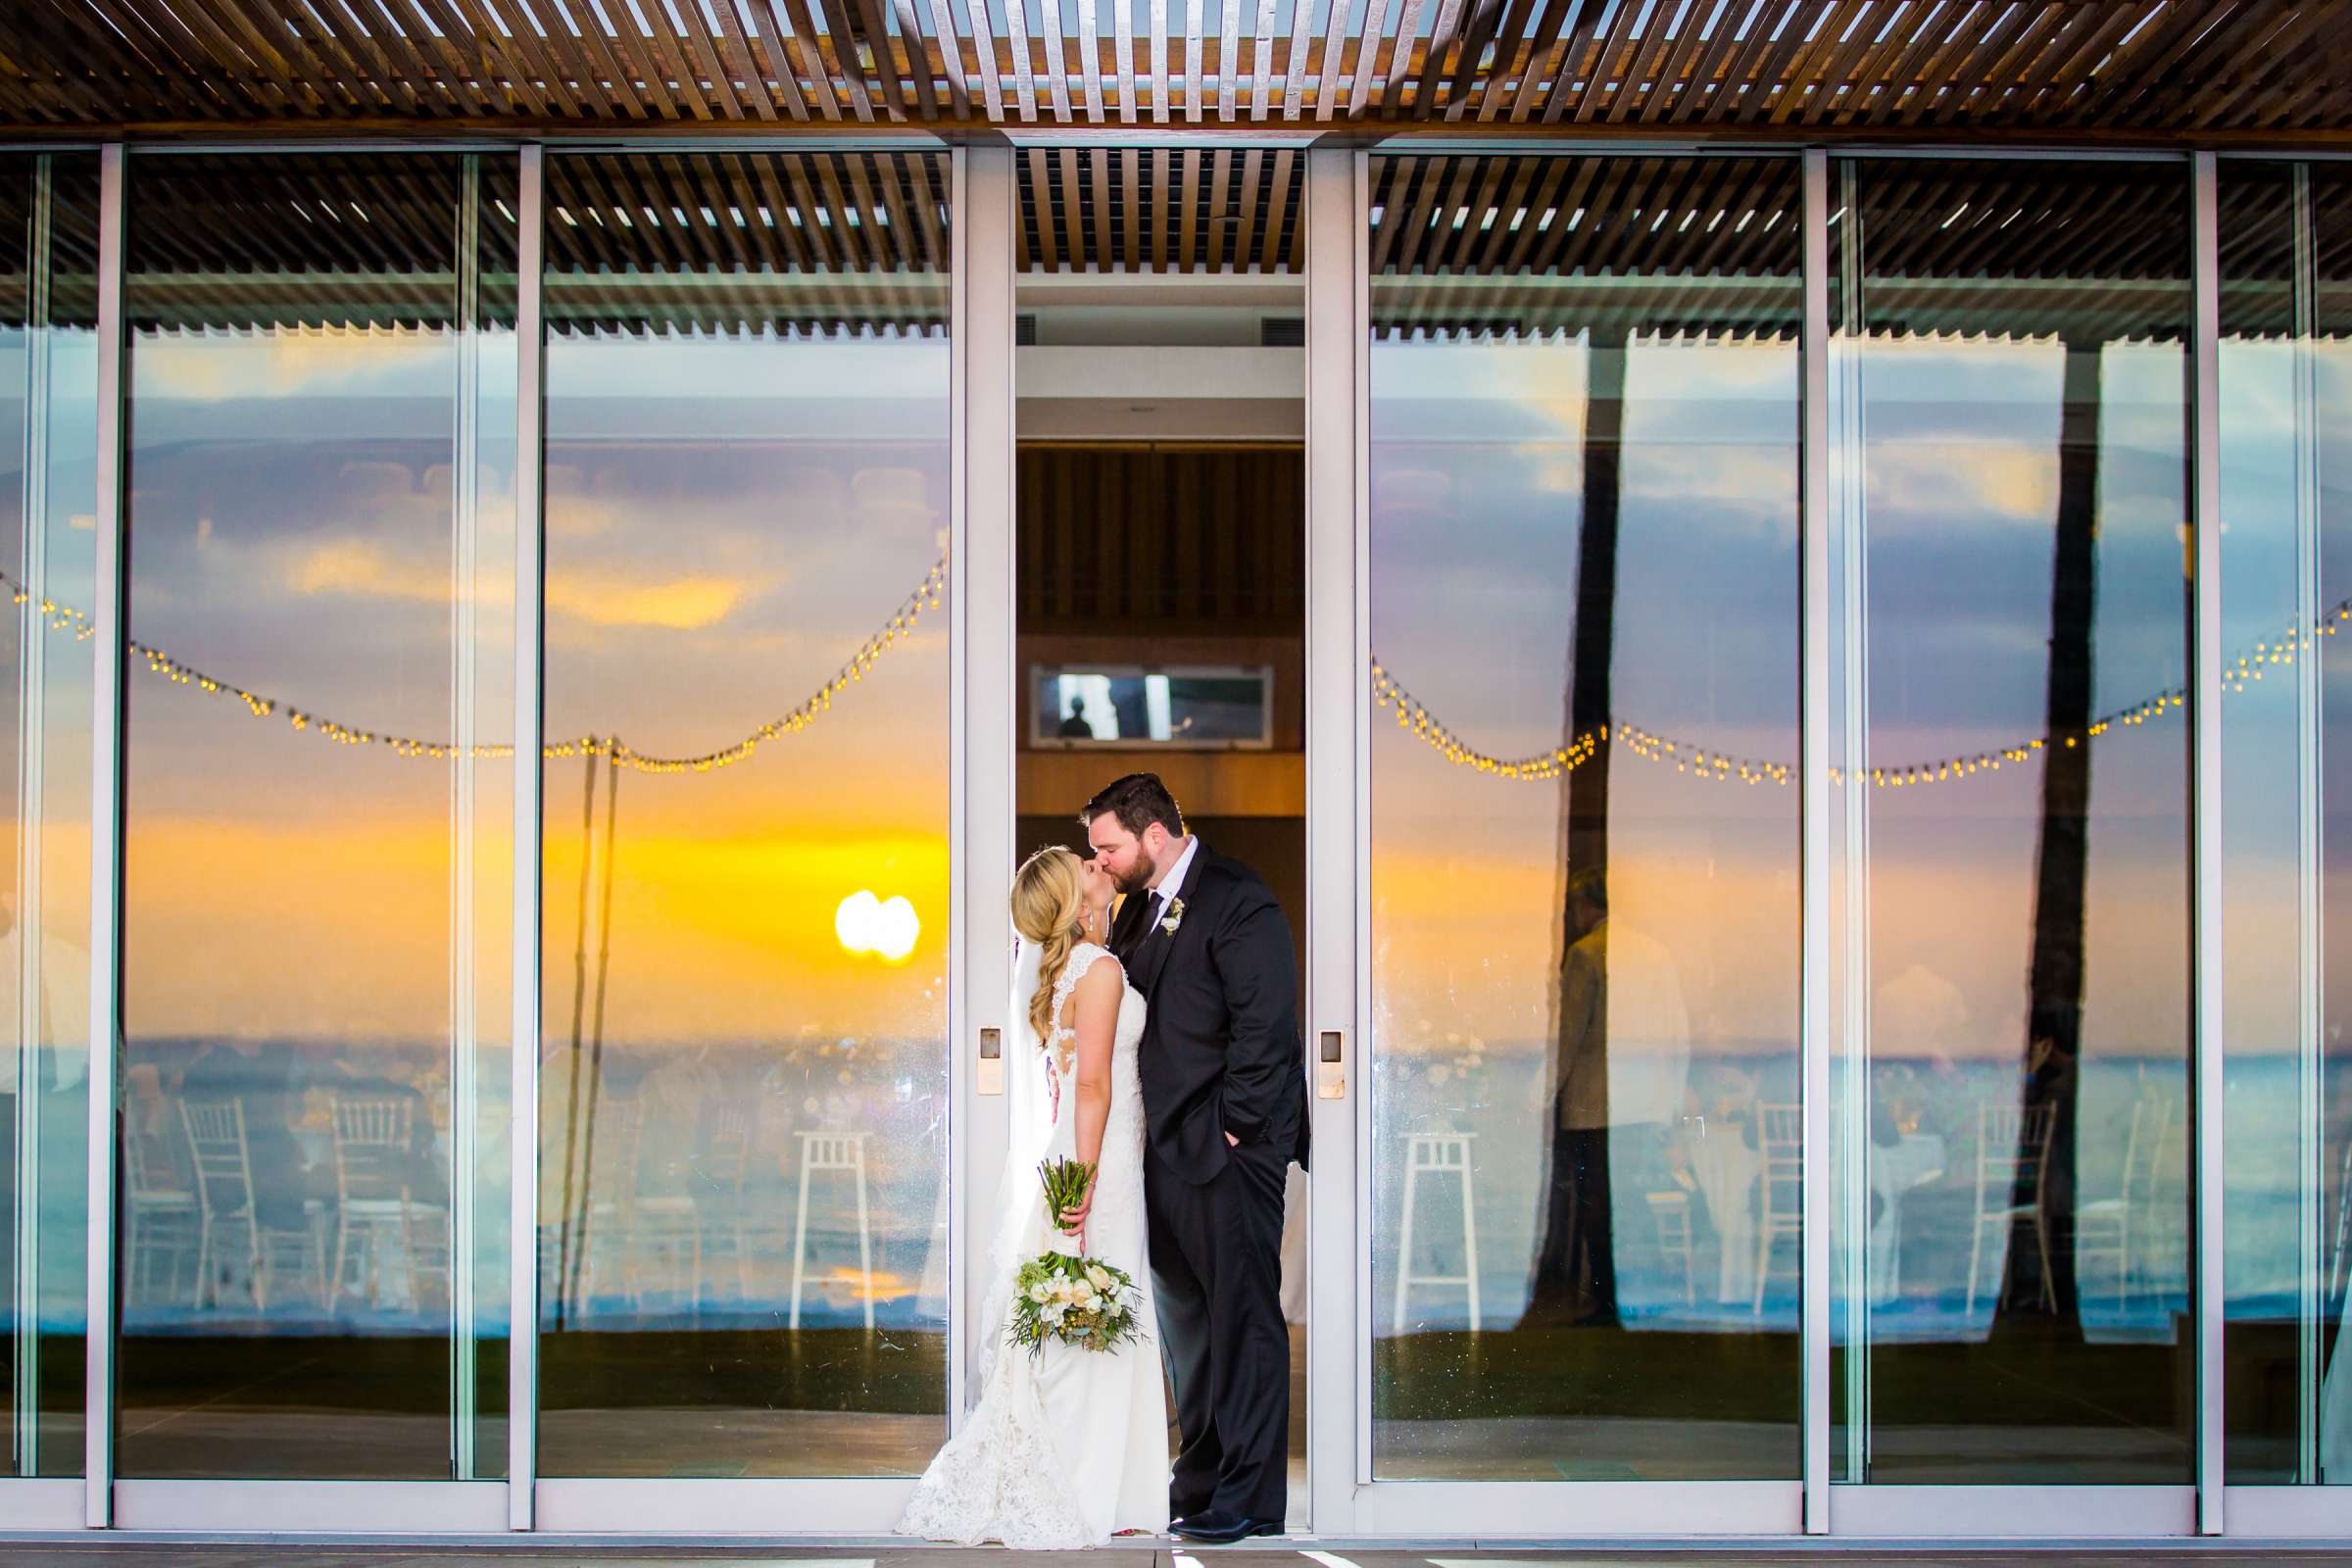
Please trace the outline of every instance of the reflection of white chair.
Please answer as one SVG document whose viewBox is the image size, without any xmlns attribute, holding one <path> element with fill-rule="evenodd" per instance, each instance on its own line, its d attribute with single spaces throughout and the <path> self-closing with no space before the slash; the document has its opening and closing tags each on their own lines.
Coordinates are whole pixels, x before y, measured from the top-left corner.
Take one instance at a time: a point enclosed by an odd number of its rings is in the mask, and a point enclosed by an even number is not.
<svg viewBox="0 0 2352 1568">
<path fill-rule="evenodd" d="M 159 1259 L 170 1263 L 164 1277 L 164 1295 L 175 1294 L 183 1260 L 197 1257 L 200 1217 L 196 1193 L 167 1184 L 167 1172 L 159 1170 L 147 1138 L 134 1127 L 125 1135 L 128 1189 L 127 1283 L 134 1301 L 155 1292 L 154 1272 Z"/>
<path fill-rule="evenodd" d="M 2093 1260 L 2105 1261 L 2111 1271 L 2118 1300 L 2129 1302 L 2149 1280 L 2149 1249 L 2143 1245 L 2134 1259 L 2134 1242 L 2149 1225 L 2161 1154 L 2173 1118 L 2170 1099 L 2144 1095 L 2133 1107 L 2118 1196 L 2081 1204 L 2077 1216 L 2077 1257 L 2086 1273 Z"/>
<path fill-rule="evenodd" d="M 2184 1119 L 2169 1119 L 2149 1157 L 2147 1200 L 2143 1205 L 2138 1253 L 2144 1260 L 2141 1267 L 2149 1292 L 2172 1298 L 2186 1293 L 2189 1240 L 2188 1205 L 2189 1197 L 2188 1125 Z"/>
<path fill-rule="evenodd" d="M 199 1213 L 197 1306 L 220 1302 L 215 1268 L 225 1259 L 229 1237 L 240 1230 L 245 1238 L 249 1288 L 257 1312 L 267 1312 L 270 1284 L 279 1264 L 289 1258 L 316 1281 L 321 1300 L 325 1295 L 323 1242 L 308 1218 L 297 1228 L 264 1223 L 257 1207 L 243 1102 L 235 1099 L 181 1100 L 178 1108 L 193 1159 Z"/>
<path fill-rule="evenodd" d="M 584 1190 L 575 1217 L 576 1230 L 572 1244 L 576 1280 L 574 1307 L 589 1308 L 614 1277 L 633 1304 L 642 1301 L 642 1285 L 636 1271 L 633 1242 L 645 1107 L 636 1100 L 610 1100 L 591 1115 L 586 1132 Z"/>
<path fill-rule="evenodd" d="M 2040 1300 L 2053 1307 L 2048 1221 L 2043 1187 L 2055 1120 L 2054 1105 L 2026 1106 L 1984 1104 L 1980 1106 L 1974 1222 L 1966 1305 L 1972 1317 L 1980 1292 L 1982 1255 L 1988 1231 L 2000 1237 L 2001 1281 L 1995 1293 L 1996 1303 L 2005 1294 L 2009 1236 L 2016 1227 L 2030 1223 L 2034 1231 L 2040 1262 Z"/>
<path fill-rule="evenodd" d="M 1405 1333 L 1408 1292 L 1415 1285 L 1459 1286 L 1466 1291 L 1470 1331 L 1481 1332 L 1482 1323 L 1471 1149 L 1476 1133 L 1406 1134 L 1407 1149 L 1401 1212 L 1395 1312 L 1395 1334 Z M 1460 1189 L 1465 1272 L 1459 1275 L 1417 1275 L 1412 1272 L 1417 1187 L 1424 1172 L 1456 1176 Z"/>
<path fill-rule="evenodd" d="M 1761 1315 L 1777 1241 L 1795 1241 L 1800 1245 L 1787 1273 L 1802 1275 L 1803 1116 L 1801 1104 L 1760 1103 L 1756 1106 L 1759 1149 L 1761 1159 L 1756 1264 L 1751 1315 Z"/>
<path fill-rule="evenodd" d="M 1695 1298 L 1693 1231 L 1690 1196 L 1679 1189 L 1647 1193 L 1646 1199 L 1664 1254 L 1678 1265 L 1681 1277 L 1681 1291 L 1685 1304 L 1693 1304 Z"/>
<path fill-rule="evenodd" d="M 771 1220 L 765 1192 L 756 1192 L 756 1178 L 772 1172 L 762 1170 L 760 1120 L 757 1103 L 731 1098 L 712 1106 L 705 1126 L 699 1162 L 708 1177 L 700 1209 L 703 1258 L 714 1272 L 731 1255 L 741 1298 L 754 1298 L 756 1265 L 774 1255 L 782 1241 L 781 1220 Z"/>
<path fill-rule="evenodd" d="M 789 1326 L 798 1330 L 803 1297 L 810 1177 L 818 1171 L 844 1171 L 853 1173 L 855 1181 L 864 1323 L 869 1332 L 873 1327 L 873 1282 L 867 1201 L 865 1149 L 867 1132 L 800 1131 L 800 1180 L 795 1229 L 793 1274 Z"/>
<path fill-rule="evenodd" d="M 419 1305 L 419 1273 L 437 1273 L 446 1285 L 446 1212 L 416 1201 L 410 1186 L 415 1101 L 399 1095 L 335 1094 L 330 1112 L 337 1206 L 330 1293 L 339 1305 L 356 1260 L 371 1308 L 382 1300 L 384 1250 L 396 1250 L 404 1305 Z"/>
</svg>

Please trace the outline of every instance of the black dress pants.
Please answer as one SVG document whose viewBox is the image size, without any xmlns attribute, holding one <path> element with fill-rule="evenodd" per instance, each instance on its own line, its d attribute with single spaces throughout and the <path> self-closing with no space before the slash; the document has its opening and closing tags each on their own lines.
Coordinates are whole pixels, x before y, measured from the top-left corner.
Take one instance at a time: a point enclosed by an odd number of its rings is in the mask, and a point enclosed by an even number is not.
<svg viewBox="0 0 2352 1568">
<path fill-rule="evenodd" d="M 1196 1515 L 1211 1507 L 1257 1519 L 1282 1520 L 1286 1512 L 1291 1376 L 1289 1336 L 1280 1305 L 1280 1252 L 1289 1137 L 1233 1149 L 1224 1170 L 1205 1186 L 1194 1186 L 1147 1149 L 1146 1167 L 1151 1257 L 1162 1346 L 1177 1399 L 1180 1447 L 1170 1479 L 1173 1515 Z"/>
</svg>

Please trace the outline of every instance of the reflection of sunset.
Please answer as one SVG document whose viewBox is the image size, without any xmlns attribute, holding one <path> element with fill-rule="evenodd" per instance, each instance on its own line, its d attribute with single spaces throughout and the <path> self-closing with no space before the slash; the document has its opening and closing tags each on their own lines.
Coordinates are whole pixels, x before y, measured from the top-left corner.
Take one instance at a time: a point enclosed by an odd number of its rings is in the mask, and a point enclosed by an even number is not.
<svg viewBox="0 0 2352 1568">
<path fill-rule="evenodd" d="M 870 890 L 861 889 L 844 899 L 836 910 L 834 926 L 837 939 L 846 953 L 870 954 L 892 962 L 904 961 L 911 955 L 918 940 L 921 923 L 910 902 L 901 894 L 879 902 Z"/>
<path fill-rule="evenodd" d="M 896 886 L 916 893 L 924 930 L 909 961 L 918 972 L 944 971 L 948 848 L 944 836 L 843 827 L 812 834 L 782 821 L 763 834 L 694 835 L 685 821 L 653 818 L 629 822 L 615 858 L 609 1031 L 644 1043 L 705 1039 L 757 1041 L 816 1020 L 826 1032 L 896 1033 L 928 1029 L 933 1019 L 903 1010 L 915 997 L 903 983 L 881 981 L 875 965 L 844 951 L 833 926 L 840 892 L 890 866 Z M 571 944 L 580 872 L 577 837 L 551 830 L 547 848 L 549 1018 L 570 1007 Z M 633 815 L 624 786 L 623 821 Z"/>
</svg>

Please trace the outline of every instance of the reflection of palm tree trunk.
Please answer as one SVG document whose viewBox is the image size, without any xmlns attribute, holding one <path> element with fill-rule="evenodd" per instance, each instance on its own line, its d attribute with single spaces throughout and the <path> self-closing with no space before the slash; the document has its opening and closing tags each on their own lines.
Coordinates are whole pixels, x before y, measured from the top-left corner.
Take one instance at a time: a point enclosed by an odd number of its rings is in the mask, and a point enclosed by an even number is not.
<svg viewBox="0 0 2352 1568">
<path fill-rule="evenodd" d="M 592 752 L 587 759 L 588 777 L 584 809 L 582 868 L 578 935 L 575 947 L 575 983 L 570 1105 L 567 1111 L 564 1232 L 571 1240 L 567 1251 L 560 1249 L 557 1329 L 562 1329 L 564 1300 L 577 1304 L 589 1248 L 593 1243 L 589 1223 L 593 1213 L 593 1169 L 595 1125 L 602 1085 L 602 1053 L 610 955 L 618 775 L 617 756 L 603 758 Z M 588 1043 L 586 1106 L 580 1106 L 581 1034 L 586 990 L 588 908 L 595 776 L 601 760 L 608 763 L 607 817 L 602 860 L 596 991 Z M 571 1177 L 574 1150 L 578 1156 L 578 1183 L 575 1197 Z M 634 1182 L 635 1170 L 614 1173 L 623 1181 Z"/>
<path fill-rule="evenodd" d="M 592 752 L 586 760 L 578 920 L 576 924 L 574 992 L 566 1108 L 564 1129 L 565 1148 L 560 1213 L 553 1326 L 559 1332 L 564 1327 L 573 1275 L 575 1169 L 581 1158 L 578 1116 L 582 1058 L 582 1034 L 587 965 L 587 918 L 597 760 Z"/>
<path fill-rule="evenodd" d="M 2092 721 L 2101 345 L 2067 344 L 2065 358 L 2046 702 L 2048 743 L 2044 760 L 2030 983 L 2026 1104 L 2051 1107 L 2054 1124 L 2039 1198 L 2048 1231 L 2048 1296 L 2062 1317 L 2075 1309 L 2075 1175 L 2082 1001 L 2090 761 L 2087 729 Z M 2024 1226 L 2011 1235 L 2011 1280 L 2044 1282 L 2037 1240 Z"/>
<path fill-rule="evenodd" d="M 1576 1025 L 1557 1016 L 1572 952 L 1580 936 L 1571 888 L 1588 880 L 1605 888 L 1609 780 L 1613 731 L 1611 690 L 1621 481 L 1620 470 L 1626 350 L 1624 333 L 1594 330 L 1588 341 L 1588 396 L 1584 430 L 1578 567 L 1569 661 L 1565 749 L 1589 744 L 1592 753 L 1563 778 L 1555 930 L 1554 1074 L 1551 1086 L 1549 1177 L 1544 1185 L 1544 1216 L 1526 1316 L 1535 1322 L 1615 1317 L 1617 1308 L 1606 1128 L 1566 1127 L 1560 1104 L 1578 1042 L 1561 1037 Z M 1605 983 L 1601 1015 L 1590 1023 L 1605 1033 Z"/>
</svg>

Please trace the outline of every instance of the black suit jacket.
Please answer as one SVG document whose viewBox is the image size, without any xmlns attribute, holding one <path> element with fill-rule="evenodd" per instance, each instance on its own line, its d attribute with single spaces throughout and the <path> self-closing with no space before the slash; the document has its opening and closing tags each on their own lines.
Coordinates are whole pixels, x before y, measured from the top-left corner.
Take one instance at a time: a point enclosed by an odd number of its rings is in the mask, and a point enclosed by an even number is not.
<svg viewBox="0 0 2352 1568">
<path fill-rule="evenodd" d="M 1158 1157 L 1197 1186 L 1212 1181 L 1230 1159 L 1227 1132 L 1246 1146 L 1269 1145 L 1306 1166 L 1310 1133 L 1298 1004 L 1298 983 L 1292 936 L 1280 906 L 1253 870 L 1200 844 L 1174 895 L 1185 906 L 1173 934 L 1149 919 L 1154 901 L 1150 894 L 1129 895 L 1119 912 L 1111 943 L 1150 1006 L 1138 1059 L 1150 1142 Z"/>
</svg>

